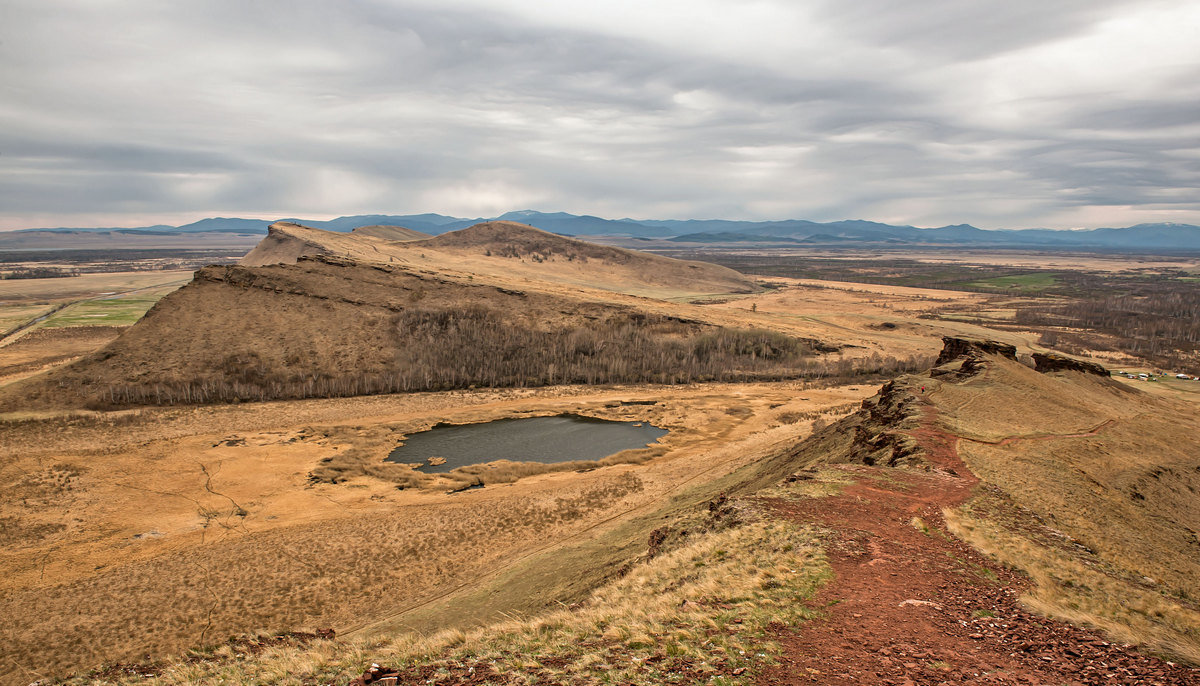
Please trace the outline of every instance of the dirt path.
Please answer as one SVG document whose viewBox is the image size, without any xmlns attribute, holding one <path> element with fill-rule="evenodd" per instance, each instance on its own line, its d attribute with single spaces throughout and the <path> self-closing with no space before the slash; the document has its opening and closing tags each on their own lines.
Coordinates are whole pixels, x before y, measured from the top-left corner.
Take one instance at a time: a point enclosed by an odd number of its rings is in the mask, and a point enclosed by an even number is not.
<svg viewBox="0 0 1200 686">
<path fill-rule="evenodd" d="M 1108 684 L 1167 685 L 1200 684 L 1200 669 L 1189 669 L 1106 642 L 1103 636 L 1025 612 L 1016 600 L 1028 583 L 1026 578 L 987 559 L 945 531 L 941 510 L 966 501 L 977 481 L 957 456 L 957 438 L 937 429 L 933 407 L 926 405 L 922 427 L 910 433 L 923 444 L 935 469 L 927 473 L 861 466 L 842 466 L 856 481 L 837 496 L 803 501 L 772 501 L 781 516 L 827 528 L 826 549 L 835 577 L 812 602 L 827 611 L 827 618 L 806 623 L 795 632 L 785 629 L 776 637 L 784 646 L 783 662 L 760 676 L 759 684 L 883 685 L 992 684 Z"/>
</svg>

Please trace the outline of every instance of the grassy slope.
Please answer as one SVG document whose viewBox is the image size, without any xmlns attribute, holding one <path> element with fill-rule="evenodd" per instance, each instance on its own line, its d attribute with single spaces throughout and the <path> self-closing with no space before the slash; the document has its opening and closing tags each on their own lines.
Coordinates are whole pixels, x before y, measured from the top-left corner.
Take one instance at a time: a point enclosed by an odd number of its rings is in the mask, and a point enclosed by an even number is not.
<svg viewBox="0 0 1200 686">
<path fill-rule="evenodd" d="M 524 560 L 521 564 L 482 584 L 464 588 L 438 601 L 427 603 L 403 613 L 359 628 L 357 634 L 367 636 L 414 630 L 424 632 L 451 627 L 471 626 L 494 619 L 502 613 L 532 613 L 558 604 L 575 602 L 606 580 L 615 576 L 645 549 L 645 542 L 653 530 L 663 529 L 668 535 L 675 536 L 688 527 L 682 522 L 699 506 L 721 495 L 746 495 L 775 484 L 784 476 L 815 461 L 811 456 L 799 456 L 793 450 L 782 450 L 760 461 L 717 479 L 700 482 L 676 495 L 657 509 L 619 522 L 614 526 L 600 529 L 583 540 Z"/>
<path fill-rule="evenodd" d="M 230 659 L 178 665 L 164 675 L 165 682 L 204 681 L 295 683 L 344 679 L 373 659 L 433 677 L 454 678 L 473 667 L 505 676 L 534 674 L 550 680 L 612 680 L 659 684 L 669 675 L 654 665 L 701 670 L 702 675 L 733 680 L 746 650 L 771 654 L 772 646 L 754 643 L 770 620 L 799 621 L 795 601 L 807 596 L 822 574 L 804 534 L 760 522 L 738 523 L 737 510 L 708 516 L 702 504 L 716 493 L 752 493 L 777 483 L 781 476 L 833 454 L 849 454 L 837 424 L 795 448 L 781 450 L 719 480 L 697 485 L 656 511 L 597 532 L 594 538 L 531 557 L 499 577 L 359 631 L 361 643 L 283 649 L 252 660 Z M 967 462 L 986 481 L 979 497 L 948 519 L 964 538 L 1029 573 L 1039 585 L 1026 602 L 1048 613 L 1105 628 L 1123 639 L 1147 644 L 1193 659 L 1200 619 L 1187 592 L 1171 580 L 1171 571 L 1195 579 L 1190 543 L 1172 539 L 1192 532 L 1193 500 L 1176 497 L 1192 485 L 1182 468 L 1195 469 L 1184 446 L 1194 445 L 1194 417 L 1184 407 L 1075 373 L 1040 375 L 1015 362 L 995 359 L 983 373 L 965 380 L 910 378 L 897 386 L 910 392 L 925 384 Z M 656 528 L 680 550 L 619 572 Z M 839 427 L 889 430 L 897 426 L 883 404 Z M 547 611 L 547 606 L 573 604 L 607 580 L 583 605 Z M 1149 432 L 1140 430 L 1149 415 L 1163 417 Z M 1142 579 L 1147 570 L 1159 570 L 1162 579 Z M 433 635 L 422 640 L 404 632 L 410 629 Z M 655 648 L 665 644 L 678 645 L 676 654 Z M 694 626 L 708 627 L 698 642 Z M 1147 478 L 1164 486 L 1149 488 Z M 794 578 L 780 578 L 785 567 Z"/>
<path fill-rule="evenodd" d="M 1194 582 L 1200 577 L 1200 462 L 1196 436 L 1200 428 L 1193 405 L 1144 393 L 1111 381 L 1077 373 L 1039 374 L 1015 362 L 997 359 L 985 373 L 960 383 L 929 383 L 944 425 L 959 438 L 958 451 L 973 472 L 994 488 L 950 518 L 958 523 L 957 532 L 973 544 L 1028 572 L 1038 584 L 1026 602 L 1040 611 L 1072 621 L 1099 626 L 1125 641 L 1145 644 L 1200 662 L 1200 610 Z"/>
</svg>

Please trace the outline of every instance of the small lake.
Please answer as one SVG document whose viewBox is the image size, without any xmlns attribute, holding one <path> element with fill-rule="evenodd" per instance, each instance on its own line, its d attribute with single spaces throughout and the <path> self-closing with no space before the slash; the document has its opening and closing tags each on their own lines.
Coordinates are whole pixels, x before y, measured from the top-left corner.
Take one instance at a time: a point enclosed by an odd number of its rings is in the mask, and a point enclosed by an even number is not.
<svg viewBox="0 0 1200 686">
<path fill-rule="evenodd" d="M 442 473 L 460 467 L 500 460 L 547 463 L 600 460 L 623 450 L 643 448 L 669 432 L 646 423 L 613 421 L 575 415 L 509 419 L 466 425 L 438 425 L 429 430 L 407 436 L 404 444 L 391 451 L 385 461 L 403 463 L 425 463 L 417 470 L 426 473 Z M 432 457 L 445 458 L 445 463 L 432 465 L 427 462 Z"/>
</svg>

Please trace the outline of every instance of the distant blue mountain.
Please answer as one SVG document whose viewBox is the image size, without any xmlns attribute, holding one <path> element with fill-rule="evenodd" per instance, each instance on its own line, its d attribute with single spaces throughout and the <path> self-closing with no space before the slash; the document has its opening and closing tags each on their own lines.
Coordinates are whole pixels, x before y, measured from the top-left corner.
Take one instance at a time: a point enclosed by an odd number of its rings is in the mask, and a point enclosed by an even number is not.
<svg viewBox="0 0 1200 686">
<path fill-rule="evenodd" d="M 626 220 L 610 220 L 588 215 L 574 215 L 566 213 L 543 213 L 529 210 L 504 213 L 495 219 L 521 222 L 549 232 L 571 235 L 628 235 L 642 237 L 667 237 L 676 235 L 678 231 L 637 223 L 632 223 Z"/>
<path fill-rule="evenodd" d="M 247 234 L 265 234 L 271 222 L 266 220 L 235 218 L 207 218 L 188 224 L 176 227 L 174 231 L 184 233 L 213 232 Z"/>
<path fill-rule="evenodd" d="M 1140 224 L 1132 227 L 1063 231 L 1045 229 L 985 230 L 966 224 L 929 228 L 887 224 L 863 220 L 847 220 L 823 223 L 801 220 L 751 222 L 728 220 L 612 220 L 594 216 L 524 210 L 505 213 L 493 219 L 519 221 L 553 233 L 578 236 L 618 236 L 646 239 L 671 239 L 695 243 L 751 242 L 756 243 L 799 242 L 810 245 L 851 246 L 902 246 L 1033 247 L 1051 249 L 1169 250 L 1200 251 L 1200 226 L 1168 223 Z M 287 220 L 321 229 L 346 232 L 367 225 L 395 225 L 434 235 L 471 226 L 487 219 L 471 219 L 428 213 L 409 215 L 354 215 L 323 221 L 292 218 Z M 115 228 L 31 229 L 27 231 L 76 232 L 112 232 L 157 235 L 176 233 L 216 232 L 249 235 L 264 235 L 271 221 L 239 218 L 209 218 L 178 227 L 156 226 L 120 229 Z"/>
<path fill-rule="evenodd" d="M 385 225 L 398 226 L 434 235 L 471 226 L 485 220 L 480 218 L 472 219 L 465 219 L 436 214 L 427 213 L 415 215 L 366 215 L 346 216 L 327 221 L 316 221 L 296 219 L 289 220 L 308 226 L 333 231 L 347 232 L 362 226 Z"/>
</svg>

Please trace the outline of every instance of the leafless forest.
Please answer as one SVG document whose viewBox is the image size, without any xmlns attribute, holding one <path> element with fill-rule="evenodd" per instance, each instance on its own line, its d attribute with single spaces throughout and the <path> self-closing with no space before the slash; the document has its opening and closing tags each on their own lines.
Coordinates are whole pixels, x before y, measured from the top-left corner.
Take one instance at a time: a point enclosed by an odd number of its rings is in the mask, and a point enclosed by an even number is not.
<svg viewBox="0 0 1200 686">
<path fill-rule="evenodd" d="M 601 320 L 553 328 L 514 325 L 513 319 L 491 308 L 474 306 L 461 309 L 410 309 L 393 316 L 396 345 L 390 370 L 334 375 L 315 370 L 270 366 L 253 356 L 231 355 L 219 376 L 172 383 L 113 385 L 102 391 L 94 404 L 101 407 L 152 404 L 157 405 L 342 396 L 487 387 L 532 387 L 563 384 L 653 383 L 677 384 L 694 382 L 841 378 L 917 370 L 928 364 L 927 359 L 874 356 L 863 358 L 829 358 L 834 350 L 815 340 L 796 338 L 765 330 L 721 328 L 673 318 L 623 312 Z"/>
</svg>

